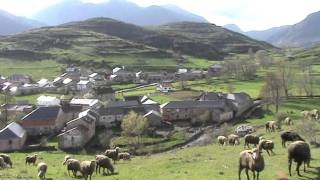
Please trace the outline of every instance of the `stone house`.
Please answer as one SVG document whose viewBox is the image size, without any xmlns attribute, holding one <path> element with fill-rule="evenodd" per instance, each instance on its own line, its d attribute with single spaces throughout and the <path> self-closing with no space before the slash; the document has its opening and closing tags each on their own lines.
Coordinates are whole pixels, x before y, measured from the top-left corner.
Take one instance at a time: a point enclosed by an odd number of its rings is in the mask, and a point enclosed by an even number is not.
<svg viewBox="0 0 320 180">
<path fill-rule="evenodd" d="M 75 119 L 67 123 L 64 129 L 64 130 L 65 131 L 58 135 L 58 145 L 60 149 L 78 149 L 83 148 L 83 146 L 87 144 L 94 136 L 95 134 L 96 122 L 99 117 L 98 118 L 98 114 L 91 110 L 87 110 L 80 113 L 79 114 L 78 118 Z"/>
<path fill-rule="evenodd" d="M 87 80 L 81 80 L 77 83 L 76 87 L 77 85 L 77 90 L 80 91 L 86 91 L 90 90 L 93 86 L 93 83 L 91 81 Z"/>
<path fill-rule="evenodd" d="M 114 82 L 123 83 L 137 82 L 136 81 L 136 74 L 133 72 L 126 71 L 122 70 L 121 70 L 119 71 L 118 71 L 112 75 L 110 76 L 110 80 Z"/>
<path fill-rule="evenodd" d="M 156 89 L 161 92 L 165 93 L 169 92 L 173 90 L 172 83 L 171 81 L 164 81 L 162 82 L 157 84 Z"/>
<path fill-rule="evenodd" d="M 92 89 L 92 91 L 94 95 L 95 99 L 96 98 L 102 102 L 111 101 L 115 101 L 115 92 L 111 86 L 105 85 L 95 85 Z"/>
<path fill-rule="evenodd" d="M 11 151 L 20 150 L 24 148 L 25 143 L 27 136 L 27 134 L 24 128 L 15 122 L 12 122 L 0 131 L 0 151 Z"/>
<path fill-rule="evenodd" d="M 108 127 L 116 125 L 121 123 L 122 121 L 124 116 L 126 115 L 131 111 L 133 111 L 139 114 L 144 115 L 146 112 L 145 108 L 142 105 L 142 104 L 135 100 L 130 100 L 132 101 L 113 101 L 108 103 L 105 107 L 101 107 L 98 112 L 99 112 L 100 117 L 98 123 L 99 126 L 103 126 Z"/>
<path fill-rule="evenodd" d="M 236 93 L 228 94 L 226 96 L 227 99 L 231 100 L 232 103 L 235 107 L 236 111 L 235 116 L 237 117 L 241 115 L 244 112 L 251 108 L 253 104 L 253 100 L 252 99 L 247 93 L 241 92 L 240 93 Z"/>
<path fill-rule="evenodd" d="M 21 119 L 21 124 L 27 132 L 27 134 L 31 136 L 44 135 L 50 135 L 55 134 L 61 130 L 64 126 L 66 122 L 67 122 L 73 118 L 73 113 L 67 113 L 63 111 L 60 107 L 61 106 L 41 106 L 43 107 L 39 107 L 30 113 L 25 116 Z"/>
<path fill-rule="evenodd" d="M 41 89 L 37 84 L 22 84 L 24 85 L 12 86 L 10 89 L 10 94 L 13 95 L 18 96 L 23 95 L 27 95 L 39 93 L 42 91 L 42 87 Z"/>
<path fill-rule="evenodd" d="M 206 121 L 213 122 L 221 122 L 231 120 L 234 116 L 234 112 L 233 107 L 224 100 L 217 100 L 215 101 L 174 101 L 167 103 L 164 104 L 160 106 L 162 115 L 164 121 L 190 120 L 193 120 L 204 116 L 204 114 L 208 114 L 206 118 Z"/>
<path fill-rule="evenodd" d="M 1 111 L 3 114 L 6 110 L 8 117 L 10 117 L 12 119 L 16 119 L 17 117 L 21 117 L 26 115 L 33 111 L 35 107 L 31 104 L 25 103 L 18 104 L 19 103 L 15 104 L 5 104 L 1 106 Z"/>
<path fill-rule="evenodd" d="M 149 127 L 158 128 L 156 127 L 161 127 L 162 123 L 162 117 L 160 113 L 156 111 L 152 110 L 150 111 L 146 114 L 143 117 L 147 119 Z"/>
<path fill-rule="evenodd" d="M 223 66 L 220 64 L 216 64 L 211 66 L 210 66 L 208 70 L 208 75 L 211 76 L 221 76 L 223 72 Z"/>
</svg>

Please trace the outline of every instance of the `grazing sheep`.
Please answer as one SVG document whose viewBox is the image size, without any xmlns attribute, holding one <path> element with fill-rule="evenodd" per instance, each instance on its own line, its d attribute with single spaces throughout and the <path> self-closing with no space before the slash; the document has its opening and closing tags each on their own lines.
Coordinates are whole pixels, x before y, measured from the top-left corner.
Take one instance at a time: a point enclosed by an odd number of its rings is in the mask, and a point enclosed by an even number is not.
<svg viewBox="0 0 320 180">
<path fill-rule="evenodd" d="M 274 146 L 274 142 L 270 140 L 268 140 L 262 139 L 261 141 L 260 139 L 259 146 L 261 149 L 259 150 L 263 150 L 262 149 L 266 151 L 267 151 L 268 155 L 270 156 L 269 150 L 270 152 L 271 150 L 272 154 L 276 154 L 273 152 Z"/>
<path fill-rule="evenodd" d="M 238 174 L 239 180 L 241 180 L 241 173 L 243 169 L 245 169 L 246 175 L 248 180 L 250 179 L 249 177 L 248 170 L 251 170 L 253 174 L 253 178 L 254 180 L 256 179 L 256 175 L 255 172 L 257 172 L 257 180 L 259 179 L 259 173 L 264 170 L 265 162 L 264 164 L 264 159 L 261 153 L 263 152 L 259 150 L 261 148 L 255 148 L 251 150 L 245 150 L 240 153 L 239 165 L 239 169 Z"/>
<path fill-rule="evenodd" d="M 286 117 L 284 121 L 286 125 L 293 125 L 293 122 L 291 118 L 289 117 L 287 117 L 287 119 Z"/>
<path fill-rule="evenodd" d="M 119 153 L 118 156 L 119 161 L 120 159 L 125 160 L 131 160 L 131 156 L 130 153 L 126 152 L 122 152 L 124 153 Z"/>
<path fill-rule="evenodd" d="M 31 164 L 35 165 L 35 164 L 37 160 L 37 154 L 35 154 L 31 156 L 30 155 L 25 158 L 25 163 L 30 165 Z"/>
<path fill-rule="evenodd" d="M 4 160 L 4 158 L 0 157 L 0 168 L 3 169 L 7 167 L 7 165 Z"/>
<path fill-rule="evenodd" d="M 281 133 L 282 145 L 284 147 L 286 147 L 286 142 L 289 141 L 296 141 L 300 140 L 301 141 L 305 141 L 304 139 L 300 137 L 298 133 L 289 131 L 284 131 L 286 132 Z"/>
<path fill-rule="evenodd" d="M 98 171 L 99 168 L 99 175 L 100 173 L 101 168 L 103 168 L 103 174 L 106 174 L 105 169 L 107 169 L 107 173 L 108 175 L 111 171 L 112 175 L 114 172 L 114 168 L 112 164 L 111 159 L 104 155 L 96 155 L 96 160 L 97 164 L 96 169 L 96 175 Z"/>
<path fill-rule="evenodd" d="M 79 161 L 75 159 L 71 159 L 70 155 L 68 158 L 66 155 L 65 162 L 64 160 L 63 165 L 67 165 L 68 176 L 69 175 L 70 177 L 70 172 L 71 170 L 75 178 L 76 176 L 78 171 L 80 171 L 80 161 Z"/>
<path fill-rule="evenodd" d="M 228 141 L 229 145 L 235 145 L 233 146 L 238 145 L 240 144 L 240 137 L 239 136 L 234 134 L 230 134 L 228 137 Z"/>
<path fill-rule="evenodd" d="M 41 180 L 46 179 L 45 177 L 48 167 L 46 163 L 42 162 L 38 164 L 38 176 Z"/>
<path fill-rule="evenodd" d="M 96 167 L 96 161 L 94 160 L 90 160 L 92 161 L 82 161 L 80 164 L 80 172 L 82 173 L 84 180 L 88 180 L 88 176 L 90 179 L 91 180 L 92 175 Z"/>
<path fill-rule="evenodd" d="M 276 121 L 269 121 L 265 124 L 266 132 L 275 132 L 276 125 Z"/>
<path fill-rule="evenodd" d="M 289 172 L 290 177 L 291 175 L 291 168 L 292 160 L 294 160 L 297 164 L 296 170 L 299 177 L 300 175 L 301 177 L 300 171 L 300 167 L 304 162 L 304 172 L 306 172 L 306 163 L 309 168 L 310 166 L 311 154 L 309 145 L 303 141 L 297 141 L 292 143 L 288 146 L 288 158 L 289 168 L 288 166 Z"/>
<path fill-rule="evenodd" d="M 114 161 L 114 165 L 115 163 L 118 159 L 118 156 L 120 148 L 118 147 L 114 148 L 116 149 L 109 149 L 105 151 L 104 155 L 105 155 L 110 158 Z"/>
<path fill-rule="evenodd" d="M 10 156 L 6 154 L 0 154 L 0 158 L 1 156 L 4 160 L 4 162 L 12 168 L 13 163 L 12 162 Z"/>
<path fill-rule="evenodd" d="M 226 145 L 228 141 L 228 138 L 224 136 L 218 136 L 217 139 L 219 144 L 222 145 Z"/>
<path fill-rule="evenodd" d="M 259 143 L 260 139 L 259 137 L 254 135 L 249 134 L 244 137 L 245 141 L 244 146 L 247 146 L 249 148 L 251 147 L 248 145 L 253 144 L 255 146 L 257 146 Z"/>
</svg>

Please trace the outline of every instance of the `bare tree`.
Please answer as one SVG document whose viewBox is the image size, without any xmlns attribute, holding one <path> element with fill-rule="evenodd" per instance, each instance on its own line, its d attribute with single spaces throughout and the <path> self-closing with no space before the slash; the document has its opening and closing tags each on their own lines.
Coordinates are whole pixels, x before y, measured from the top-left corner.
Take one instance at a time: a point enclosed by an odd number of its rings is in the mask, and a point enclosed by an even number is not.
<svg viewBox="0 0 320 180">
<path fill-rule="evenodd" d="M 265 82 L 262 88 L 260 93 L 260 97 L 268 104 L 272 104 L 275 105 L 276 111 L 277 112 L 278 112 L 280 103 L 281 103 L 282 88 L 281 81 L 278 77 L 276 73 L 268 73 L 266 77 Z"/>
<path fill-rule="evenodd" d="M 224 76 L 229 77 L 229 78 L 231 77 L 240 80 L 245 80 L 254 79 L 256 74 L 256 67 L 257 69 L 255 62 L 246 57 L 246 58 L 238 58 L 234 60 L 229 60 L 225 61 L 223 67 L 224 67 L 223 72 Z"/>
<path fill-rule="evenodd" d="M 256 61 L 260 64 L 261 67 L 265 68 L 265 69 L 270 67 L 271 66 L 273 62 L 272 58 L 268 55 L 266 51 L 262 50 L 260 50 L 256 52 L 255 57 Z"/>
<path fill-rule="evenodd" d="M 289 94 L 290 86 L 288 85 L 292 84 L 293 79 L 294 77 L 293 68 L 289 62 L 282 61 L 277 64 L 277 71 L 280 81 L 282 88 L 284 92 L 285 97 L 288 98 L 289 96 Z"/>
</svg>

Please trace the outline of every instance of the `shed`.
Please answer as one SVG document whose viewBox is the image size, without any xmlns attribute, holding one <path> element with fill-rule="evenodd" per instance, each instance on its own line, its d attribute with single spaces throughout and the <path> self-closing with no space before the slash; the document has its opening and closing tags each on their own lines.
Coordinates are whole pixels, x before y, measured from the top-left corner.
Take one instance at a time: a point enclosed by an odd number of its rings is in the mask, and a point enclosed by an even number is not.
<svg viewBox="0 0 320 180">
<path fill-rule="evenodd" d="M 7 126 L 0 131 L 0 151 L 7 151 L 20 150 L 24 147 L 27 136 L 26 132 L 24 128 L 18 124 L 14 122 L 13 122 Z"/>
</svg>

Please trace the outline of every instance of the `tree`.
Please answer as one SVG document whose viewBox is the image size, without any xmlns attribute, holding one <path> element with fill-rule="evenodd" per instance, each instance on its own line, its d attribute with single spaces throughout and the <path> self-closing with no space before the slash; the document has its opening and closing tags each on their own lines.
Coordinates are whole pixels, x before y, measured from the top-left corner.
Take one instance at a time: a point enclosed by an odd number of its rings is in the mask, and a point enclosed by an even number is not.
<svg viewBox="0 0 320 180">
<path fill-rule="evenodd" d="M 261 67 L 265 68 L 265 69 L 270 67 L 272 65 L 272 61 L 273 61 L 271 57 L 269 56 L 268 56 L 267 52 L 263 50 L 260 50 L 256 52 L 255 57 L 256 61 L 260 64 Z"/>
<path fill-rule="evenodd" d="M 304 64 L 301 69 L 302 69 L 302 74 L 300 79 L 299 80 L 299 84 L 301 88 L 305 91 L 306 96 L 308 96 L 312 97 L 314 93 L 314 79 L 312 75 L 313 71 L 312 66 L 311 64 Z"/>
<path fill-rule="evenodd" d="M 284 94 L 288 99 L 290 87 L 289 85 L 291 84 L 294 77 L 292 69 L 294 68 L 289 64 L 284 61 L 280 61 L 277 66 L 277 70 L 281 85 L 284 92 Z"/>
<path fill-rule="evenodd" d="M 260 93 L 260 97 L 268 104 L 272 104 L 275 105 L 276 108 L 276 112 L 278 112 L 280 103 L 281 103 L 282 88 L 281 81 L 276 74 L 277 73 L 268 73 L 266 77 L 265 82 L 262 88 Z"/>
<path fill-rule="evenodd" d="M 225 76 L 232 77 L 239 80 L 245 80 L 254 79 L 256 75 L 256 68 L 255 62 L 246 57 L 244 58 L 238 58 L 234 60 L 229 60 L 225 61 L 223 67 L 224 67 L 223 72 Z"/>
<path fill-rule="evenodd" d="M 141 136 L 146 132 L 148 128 L 148 124 L 147 119 L 140 115 L 132 111 L 127 115 L 125 116 L 121 124 L 122 134 L 124 136 L 128 137 L 132 137 L 132 145 L 134 146 L 134 150 L 135 150 L 139 147 L 141 143 L 140 142 Z"/>
</svg>

